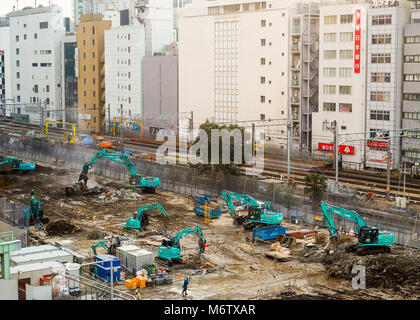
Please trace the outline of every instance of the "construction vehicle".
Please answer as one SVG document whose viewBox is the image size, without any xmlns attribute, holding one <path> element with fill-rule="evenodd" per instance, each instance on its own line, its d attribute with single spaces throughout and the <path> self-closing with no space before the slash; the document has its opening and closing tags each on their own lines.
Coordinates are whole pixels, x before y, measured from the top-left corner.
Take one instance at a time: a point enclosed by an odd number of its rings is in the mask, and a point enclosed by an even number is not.
<svg viewBox="0 0 420 320">
<path fill-rule="evenodd" d="M 108 246 L 105 242 L 101 241 L 96 244 L 91 246 L 93 252 L 96 257 L 97 253 L 96 248 L 101 247 L 103 247 L 106 251 L 107 253 L 111 255 L 115 255 L 116 253 L 116 248 L 120 246 L 121 244 L 120 239 L 117 235 L 115 238 L 113 235 L 110 241 L 110 245 Z"/>
<path fill-rule="evenodd" d="M 63 122 L 50 120 L 47 120 L 46 123 L 45 128 L 45 132 L 48 137 L 48 128 L 50 123 L 54 123 L 58 124 L 67 125 L 72 127 L 72 133 L 70 133 L 68 132 L 64 133 L 64 143 L 68 143 L 73 144 L 75 143 L 77 139 L 76 132 L 76 127 L 74 123 Z"/>
<path fill-rule="evenodd" d="M 25 163 L 15 158 L 2 158 L 4 159 L 0 159 L 0 172 L 19 171 L 17 172 L 32 171 L 36 169 L 36 164 L 34 163 Z"/>
<path fill-rule="evenodd" d="M 158 253 L 158 258 L 168 261 L 169 266 L 172 266 L 173 262 L 180 258 L 181 256 L 180 240 L 186 235 L 197 233 L 199 240 L 199 258 L 204 253 L 206 245 L 206 241 L 203 233 L 199 225 L 195 227 L 188 228 L 179 232 L 174 236 L 168 236 L 162 240 L 162 244 L 159 248 Z"/>
<path fill-rule="evenodd" d="M 283 217 L 282 213 L 278 212 L 271 211 L 271 204 L 268 202 L 258 201 L 251 197 L 251 196 L 223 190 L 222 195 L 229 209 L 229 213 L 230 213 L 234 220 L 234 224 L 243 225 L 245 229 L 249 230 L 259 225 L 270 225 L 281 224 L 283 221 Z M 246 203 L 248 208 L 248 215 L 239 215 L 236 211 L 234 200 Z"/>
<path fill-rule="evenodd" d="M 151 203 L 153 204 L 148 204 L 139 208 L 137 212 L 134 217 L 135 218 L 127 219 L 126 222 L 125 228 L 130 229 L 137 229 L 142 231 L 149 223 L 149 218 L 147 212 L 147 211 L 155 209 L 159 209 L 161 213 L 165 218 L 164 223 L 164 234 L 166 231 L 166 229 L 169 218 L 169 216 L 166 212 L 162 205 L 159 203 Z"/>
<path fill-rule="evenodd" d="M 346 251 L 355 252 L 359 255 L 382 253 L 386 253 L 390 252 L 390 248 L 394 243 L 394 234 L 387 231 L 382 231 L 375 227 L 367 226 L 365 221 L 357 212 L 335 206 L 322 202 L 321 204 L 321 208 L 325 224 L 330 234 L 330 239 L 337 243 L 339 239 L 339 234 L 335 225 L 333 215 L 337 215 L 353 221 L 356 226 L 356 230 L 358 237 L 358 244 L 349 246 Z"/>
<path fill-rule="evenodd" d="M 102 158 L 106 158 L 115 162 L 122 164 L 126 166 L 130 173 L 129 184 L 133 187 L 139 187 L 154 193 L 156 188 L 160 186 L 160 179 L 156 177 L 147 177 L 138 175 L 133 163 L 128 155 L 111 150 L 107 149 L 103 149 L 98 152 L 91 158 L 89 162 L 84 164 L 82 172 L 79 178 L 79 181 L 84 180 L 86 186 L 86 184 L 88 179 L 87 176 L 89 170 L 95 162 Z M 74 193 L 69 189 L 77 187 L 77 184 L 72 187 L 66 187 L 66 194 L 70 194 L 78 193 L 76 189 Z"/>
<path fill-rule="evenodd" d="M 36 191 L 34 188 L 31 192 L 31 199 L 29 204 L 29 208 L 25 208 L 24 211 L 24 215 L 25 219 L 28 219 L 29 223 L 29 225 L 35 225 L 38 227 L 49 222 L 49 218 L 44 218 L 44 214 L 43 205 L 41 201 L 36 197 Z"/>
<path fill-rule="evenodd" d="M 197 216 L 203 216 L 206 220 L 219 218 L 221 215 L 221 209 L 216 200 L 214 199 L 209 195 L 203 194 L 199 194 L 194 197 L 194 211 Z"/>
<path fill-rule="evenodd" d="M 103 137 L 101 136 L 93 135 L 92 138 L 94 139 L 94 143 L 97 147 L 104 148 L 109 148 L 113 147 L 113 142 L 111 140 L 107 140 Z"/>
</svg>

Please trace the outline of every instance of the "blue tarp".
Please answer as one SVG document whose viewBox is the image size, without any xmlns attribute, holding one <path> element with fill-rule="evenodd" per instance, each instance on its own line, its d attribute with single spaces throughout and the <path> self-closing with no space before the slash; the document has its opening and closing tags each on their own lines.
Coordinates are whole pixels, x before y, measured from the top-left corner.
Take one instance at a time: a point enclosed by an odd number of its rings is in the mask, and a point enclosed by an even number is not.
<svg viewBox="0 0 420 320">
<path fill-rule="evenodd" d="M 134 153 L 132 151 L 128 150 L 127 151 L 126 149 L 121 152 L 124 154 L 131 155 Z"/>
<path fill-rule="evenodd" d="M 94 144 L 94 141 L 92 137 L 90 136 L 83 136 L 82 139 L 82 143 L 86 145 L 89 145 Z"/>
</svg>

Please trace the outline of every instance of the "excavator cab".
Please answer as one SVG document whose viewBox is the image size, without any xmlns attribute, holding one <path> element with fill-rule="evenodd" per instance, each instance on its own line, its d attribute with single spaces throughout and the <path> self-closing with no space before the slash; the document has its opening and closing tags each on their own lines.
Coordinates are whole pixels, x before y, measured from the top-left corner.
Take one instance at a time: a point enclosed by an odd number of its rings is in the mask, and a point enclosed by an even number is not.
<svg viewBox="0 0 420 320">
<path fill-rule="evenodd" d="M 162 241 L 162 246 L 166 247 L 170 247 L 169 248 L 173 246 L 174 240 L 175 239 L 171 238 L 167 237 L 168 238 L 163 238 Z"/>
<path fill-rule="evenodd" d="M 265 208 L 256 207 L 252 207 L 250 206 L 248 210 L 248 219 L 253 220 L 260 220 L 261 218 L 261 214 L 264 213 Z"/>
<path fill-rule="evenodd" d="M 365 226 L 361 228 L 359 233 L 358 238 L 360 244 L 374 244 L 378 242 L 379 233 L 379 229 L 375 227 L 371 227 Z"/>
</svg>

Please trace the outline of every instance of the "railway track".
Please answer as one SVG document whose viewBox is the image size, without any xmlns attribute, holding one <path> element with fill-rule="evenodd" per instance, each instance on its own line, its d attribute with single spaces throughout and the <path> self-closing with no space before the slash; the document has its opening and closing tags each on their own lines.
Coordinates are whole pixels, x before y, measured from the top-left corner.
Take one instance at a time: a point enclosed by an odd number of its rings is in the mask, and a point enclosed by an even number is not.
<svg viewBox="0 0 420 320">
<path fill-rule="evenodd" d="M 366 172 L 361 173 L 353 172 L 339 171 L 339 182 L 347 184 L 358 191 L 364 193 L 372 192 L 383 195 L 386 195 L 386 177 L 374 176 Z M 269 155 L 264 158 L 264 170 L 261 176 L 269 178 L 284 178 L 287 173 L 287 161 L 280 157 L 276 157 Z M 124 147 L 132 150 L 137 153 L 154 153 L 163 142 L 155 141 L 149 138 L 131 137 L 122 138 Z M 291 177 L 299 184 L 304 184 L 304 177 L 309 174 L 314 166 L 312 163 L 304 163 L 297 161 L 292 161 L 290 166 L 291 172 Z M 0 130 L 11 131 L 22 131 L 26 132 L 29 130 L 39 131 L 39 126 L 8 121 L 2 121 L 0 124 Z M 420 201 L 420 180 L 406 178 L 406 194 L 411 200 Z M 392 177 L 390 182 L 391 188 L 391 194 L 403 195 L 402 188 L 402 182 Z M 61 138 L 65 129 L 51 127 L 48 134 L 53 137 L 59 139 Z M 335 171 L 328 168 L 322 168 L 322 173 L 329 178 L 335 179 Z M 104 135 L 105 139 L 120 140 L 116 137 L 108 135 Z M 95 146 L 89 146 L 93 149 L 100 149 Z M 246 165 L 240 171 L 245 172 Z M 121 150 L 118 146 L 112 149 Z M 397 187 L 401 191 L 396 191 Z"/>
</svg>

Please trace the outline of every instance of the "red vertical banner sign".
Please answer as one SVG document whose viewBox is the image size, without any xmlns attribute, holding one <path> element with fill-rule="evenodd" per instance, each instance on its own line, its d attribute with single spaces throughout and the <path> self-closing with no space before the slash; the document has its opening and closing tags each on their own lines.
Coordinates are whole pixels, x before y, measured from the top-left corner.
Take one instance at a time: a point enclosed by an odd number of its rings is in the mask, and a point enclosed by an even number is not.
<svg viewBox="0 0 420 320">
<path fill-rule="evenodd" d="M 361 11 L 362 10 L 358 9 L 355 12 L 355 41 L 354 62 L 354 73 L 360 73 L 360 67 L 361 39 Z"/>
</svg>

